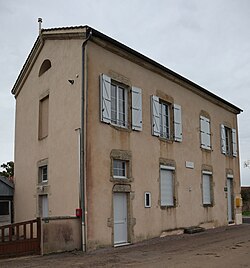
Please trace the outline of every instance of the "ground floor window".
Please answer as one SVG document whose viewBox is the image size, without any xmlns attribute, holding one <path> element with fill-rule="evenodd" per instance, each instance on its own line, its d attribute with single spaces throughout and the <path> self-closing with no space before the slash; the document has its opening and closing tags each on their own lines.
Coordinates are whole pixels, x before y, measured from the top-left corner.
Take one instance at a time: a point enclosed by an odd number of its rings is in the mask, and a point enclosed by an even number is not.
<svg viewBox="0 0 250 268">
<path fill-rule="evenodd" d="M 161 165 L 160 168 L 160 202 L 161 206 L 173 206 L 175 205 L 174 190 L 174 172 L 175 168 L 171 166 L 167 166 Z"/>
<path fill-rule="evenodd" d="M 46 217 L 50 216 L 49 215 L 48 202 L 48 195 L 39 195 L 39 216 L 43 218 Z"/>
<path fill-rule="evenodd" d="M 203 170 L 202 179 L 202 191 L 203 201 L 203 205 L 206 206 L 212 205 L 212 172 L 204 171 Z"/>
</svg>

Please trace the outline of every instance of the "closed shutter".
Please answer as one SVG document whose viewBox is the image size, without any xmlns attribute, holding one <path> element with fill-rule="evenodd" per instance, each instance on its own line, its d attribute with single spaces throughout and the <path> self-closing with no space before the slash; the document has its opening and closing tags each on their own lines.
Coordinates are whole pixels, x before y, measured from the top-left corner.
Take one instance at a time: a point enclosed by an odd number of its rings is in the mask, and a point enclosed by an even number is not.
<svg viewBox="0 0 250 268">
<path fill-rule="evenodd" d="M 173 173 L 171 170 L 161 169 L 160 174 L 160 179 L 161 197 L 161 206 L 173 206 L 174 204 L 173 185 Z"/>
<path fill-rule="evenodd" d="M 211 203 L 211 191 L 210 187 L 211 187 L 210 185 L 211 179 L 210 175 L 204 174 L 203 175 L 203 204 L 206 205 L 210 205 Z"/>
<path fill-rule="evenodd" d="M 152 135 L 156 136 L 160 136 L 160 111 L 159 98 L 156 96 L 152 96 L 151 99 L 151 103 L 152 121 Z"/>
<path fill-rule="evenodd" d="M 236 157 L 237 157 L 237 140 L 236 133 L 236 129 L 232 129 L 232 140 L 233 152 L 233 156 Z"/>
<path fill-rule="evenodd" d="M 104 74 L 103 73 L 100 77 L 100 109 L 101 121 L 105 122 L 106 123 L 110 123 L 111 121 L 111 78 Z"/>
<path fill-rule="evenodd" d="M 133 130 L 142 131 L 142 95 L 141 90 L 140 88 L 132 87 L 132 128 Z"/>
<path fill-rule="evenodd" d="M 201 148 L 208 149 L 210 150 L 211 148 L 211 142 L 210 125 L 210 120 L 207 118 L 203 116 L 200 116 L 200 124 L 201 142 Z"/>
<path fill-rule="evenodd" d="M 182 125 L 181 110 L 181 106 L 176 104 L 174 104 L 174 133 L 174 137 L 175 141 L 181 142 L 182 140 Z"/>
<path fill-rule="evenodd" d="M 224 154 L 226 154 L 226 140 L 225 127 L 222 123 L 221 126 L 221 152 Z"/>
</svg>

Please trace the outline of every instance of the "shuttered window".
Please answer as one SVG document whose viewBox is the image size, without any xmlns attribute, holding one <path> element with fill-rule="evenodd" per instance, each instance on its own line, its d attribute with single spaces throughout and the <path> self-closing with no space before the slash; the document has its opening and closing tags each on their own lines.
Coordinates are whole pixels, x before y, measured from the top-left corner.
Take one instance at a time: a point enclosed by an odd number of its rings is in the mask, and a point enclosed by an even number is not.
<svg viewBox="0 0 250 268">
<path fill-rule="evenodd" d="M 203 172 L 202 179 L 202 184 L 203 200 L 203 205 L 211 205 L 212 203 L 211 186 L 211 179 L 212 173 L 210 172 Z"/>
<path fill-rule="evenodd" d="M 236 157 L 237 157 L 237 142 L 236 129 L 232 129 L 232 145 L 233 149 L 232 147 L 233 151 L 233 156 Z"/>
<path fill-rule="evenodd" d="M 105 122 L 106 123 L 110 123 L 111 121 L 111 78 L 109 77 L 104 74 L 103 73 L 100 77 L 100 97 L 101 95 L 100 105 L 101 113 L 100 111 L 101 117 L 101 121 Z"/>
<path fill-rule="evenodd" d="M 222 124 L 221 125 L 221 152 L 226 155 L 231 156 L 237 157 L 237 142 L 236 129 L 232 129 L 227 127 Z"/>
<path fill-rule="evenodd" d="M 181 106 L 177 104 L 174 104 L 174 137 L 175 141 L 181 142 L 182 140 L 182 115 Z"/>
<path fill-rule="evenodd" d="M 174 120 L 173 125 L 174 131 L 174 135 L 172 135 L 171 132 L 171 123 L 170 121 L 172 109 L 170 109 L 171 105 L 159 99 L 159 97 L 152 95 L 151 99 L 152 129 L 152 135 L 157 136 L 159 136 L 166 139 L 170 139 L 171 135 L 174 136 L 174 140 L 180 142 L 182 141 L 182 127 L 181 110 L 181 106 L 176 104 L 173 104 L 173 116 Z"/>
<path fill-rule="evenodd" d="M 200 130 L 201 144 L 201 148 L 208 149 L 206 150 L 211 150 L 211 141 L 210 124 L 210 120 L 207 118 L 203 116 L 200 116 Z"/>
<path fill-rule="evenodd" d="M 141 89 L 136 87 L 132 87 L 132 128 L 133 130 L 142 131 L 142 94 Z"/>
<path fill-rule="evenodd" d="M 151 99 L 151 103 L 152 121 L 152 135 L 156 136 L 160 136 L 160 109 L 159 98 L 156 96 L 152 96 Z"/>
<path fill-rule="evenodd" d="M 161 206 L 174 206 L 174 179 L 173 175 L 174 167 L 170 167 L 161 165 L 160 170 L 160 200 Z"/>
<path fill-rule="evenodd" d="M 101 74 L 100 79 L 100 117 L 101 121 L 106 123 L 115 125 L 126 128 L 130 126 L 128 126 L 128 103 L 130 103 L 128 100 L 130 96 L 131 98 L 131 129 L 138 131 L 142 131 L 142 90 L 139 88 L 133 86 L 131 90 L 131 95 L 130 95 L 128 91 L 128 87 L 124 86 L 117 82 L 112 80 L 110 77 L 104 74 Z"/>
</svg>

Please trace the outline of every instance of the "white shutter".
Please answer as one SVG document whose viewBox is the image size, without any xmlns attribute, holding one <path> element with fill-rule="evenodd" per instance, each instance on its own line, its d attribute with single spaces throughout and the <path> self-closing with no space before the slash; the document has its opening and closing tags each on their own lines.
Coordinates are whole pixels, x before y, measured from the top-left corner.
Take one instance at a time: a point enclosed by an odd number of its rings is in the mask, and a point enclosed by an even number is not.
<svg viewBox="0 0 250 268">
<path fill-rule="evenodd" d="M 226 154 L 226 140 L 225 127 L 222 123 L 221 126 L 221 152 L 224 154 Z"/>
<path fill-rule="evenodd" d="M 174 133 L 174 137 L 175 141 L 181 142 L 182 140 L 182 125 L 181 110 L 181 106 L 176 104 L 174 104 Z"/>
<path fill-rule="evenodd" d="M 161 179 L 160 179 L 161 197 L 161 206 L 172 206 L 174 205 L 173 186 L 173 174 L 171 170 L 161 169 L 160 171 L 160 175 Z"/>
<path fill-rule="evenodd" d="M 207 118 L 203 116 L 200 116 L 200 124 L 201 142 L 201 148 L 208 149 L 210 150 L 211 148 L 211 142 L 210 125 L 210 120 Z"/>
<path fill-rule="evenodd" d="M 151 99 L 151 103 L 152 121 L 152 135 L 156 136 L 160 136 L 160 111 L 159 98 L 156 96 L 152 96 Z"/>
<path fill-rule="evenodd" d="M 236 157 L 237 157 L 237 140 L 236 133 L 236 129 L 232 129 L 232 140 L 233 152 L 233 156 Z"/>
<path fill-rule="evenodd" d="M 140 88 L 132 87 L 132 128 L 133 130 L 142 131 L 142 95 L 141 90 Z"/>
<path fill-rule="evenodd" d="M 210 186 L 211 188 L 210 184 L 211 182 L 210 178 L 210 175 L 204 174 L 203 175 L 203 203 L 204 205 L 208 205 L 211 204 L 211 191 Z"/>
<path fill-rule="evenodd" d="M 106 123 L 110 123 L 111 121 L 111 78 L 104 74 L 101 74 L 100 79 L 100 109 L 101 121 L 105 122 Z"/>
</svg>

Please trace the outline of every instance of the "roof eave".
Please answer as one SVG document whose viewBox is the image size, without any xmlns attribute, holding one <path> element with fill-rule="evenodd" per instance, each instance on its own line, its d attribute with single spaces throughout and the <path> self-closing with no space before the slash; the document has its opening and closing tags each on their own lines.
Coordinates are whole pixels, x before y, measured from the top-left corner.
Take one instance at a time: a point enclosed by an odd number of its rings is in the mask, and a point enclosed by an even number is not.
<svg viewBox="0 0 250 268">
<path fill-rule="evenodd" d="M 173 71 L 155 61 L 140 53 L 134 50 L 123 44 L 108 36 L 92 28 L 91 27 L 92 33 L 92 35 L 100 38 L 103 39 L 108 42 L 112 43 L 113 45 L 118 47 L 122 49 L 151 64 L 164 71 L 182 81 L 199 90 L 220 102 L 221 102 L 230 107 L 231 107 L 232 112 L 237 113 L 235 114 L 239 114 L 244 111 L 243 110 L 231 103 L 211 92 L 188 79 Z"/>
</svg>

